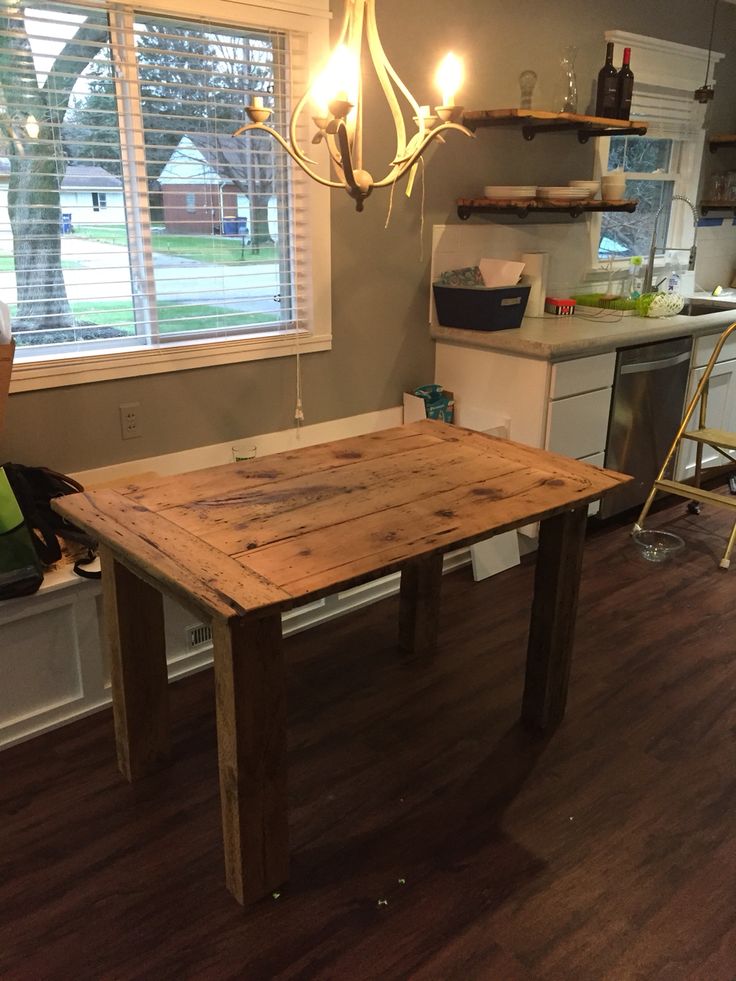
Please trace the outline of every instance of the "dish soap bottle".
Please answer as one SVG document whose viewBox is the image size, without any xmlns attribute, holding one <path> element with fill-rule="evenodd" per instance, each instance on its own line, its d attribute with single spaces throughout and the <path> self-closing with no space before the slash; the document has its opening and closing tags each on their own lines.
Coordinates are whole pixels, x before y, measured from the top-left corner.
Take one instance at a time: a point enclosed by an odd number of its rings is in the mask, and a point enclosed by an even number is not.
<svg viewBox="0 0 736 981">
<path fill-rule="evenodd" d="M 638 298 L 641 294 L 643 283 L 643 261 L 641 256 L 634 256 L 630 258 L 629 267 L 629 294 L 631 298 Z"/>
</svg>

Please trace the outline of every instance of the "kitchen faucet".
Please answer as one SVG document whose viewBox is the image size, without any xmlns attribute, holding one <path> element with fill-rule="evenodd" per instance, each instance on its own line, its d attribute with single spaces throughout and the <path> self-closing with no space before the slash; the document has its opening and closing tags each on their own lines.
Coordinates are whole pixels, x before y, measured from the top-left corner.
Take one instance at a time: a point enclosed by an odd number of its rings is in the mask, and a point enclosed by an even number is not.
<svg viewBox="0 0 736 981">
<path fill-rule="evenodd" d="M 642 293 L 649 293 L 652 289 L 658 220 L 664 209 L 670 207 L 671 202 L 682 201 L 690 207 L 693 215 L 693 228 L 694 232 L 692 245 L 689 251 L 688 271 L 694 270 L 696 258 L 696 244 L 699 214 L 697 209 L 689 199 L 683 195 L 674 194 L 670 203 L 663 203 L 659 208 L 655 216 L 648 261 L 642 287 Z M 686 251 L 679 249 L 673 249 L 669 251 Z"/>
</svg>

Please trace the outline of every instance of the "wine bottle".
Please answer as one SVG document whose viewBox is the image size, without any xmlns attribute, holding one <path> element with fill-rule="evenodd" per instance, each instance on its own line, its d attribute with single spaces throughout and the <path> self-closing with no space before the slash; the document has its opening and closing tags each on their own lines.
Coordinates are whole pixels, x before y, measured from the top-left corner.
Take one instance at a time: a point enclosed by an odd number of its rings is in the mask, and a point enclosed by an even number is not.
<svg viewBox="0 0 736 981">
<path fill-rule="evenodd" d="M 601 117 L 615 117 L 617 113 L 618 72 L 613 65 L 613 55 L 614 45 L 612 41 L 607 43 L 605 64 L 600 70 L 598 74 L 595 115 Z"/>
<path fill-rule="evenodd" d="M 618 118 L 628 120 L 630 116 L 634 81 L 634 75 L 630 67 L 631 48 L 626 47 L 624 51 L 622 67 L 618 73 L 617 86 L 617 110 L 616 114 Z"/>
</svg>

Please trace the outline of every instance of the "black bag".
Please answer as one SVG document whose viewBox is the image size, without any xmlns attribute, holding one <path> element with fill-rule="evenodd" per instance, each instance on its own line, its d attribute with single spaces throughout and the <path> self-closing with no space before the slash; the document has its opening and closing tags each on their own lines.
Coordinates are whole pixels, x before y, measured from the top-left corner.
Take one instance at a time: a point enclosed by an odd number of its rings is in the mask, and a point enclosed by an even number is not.
<svg viewBox="0 0 736 981">
<path fill-rule="evenodd" d="M 51 508 L 51 501 L 55 498 L 84 490 L 82 485 L 69 476 L 44 467 L 31 467 L 7 462 L 3 468 L 30 531 L 34 546 L 39 558 L 44 565 L 50 565 L 58 561 L 62 554 L 59 538 L 75 542 L 86 548 L 91 555 L 97 550 L 97 543 L 85 532 L 77 528 Z M 97 575 L 88 573 L 79 573 L 91 577 Z M 82 560 L 81 564 L 86 564 L 87 560 Z"/>
</svg>

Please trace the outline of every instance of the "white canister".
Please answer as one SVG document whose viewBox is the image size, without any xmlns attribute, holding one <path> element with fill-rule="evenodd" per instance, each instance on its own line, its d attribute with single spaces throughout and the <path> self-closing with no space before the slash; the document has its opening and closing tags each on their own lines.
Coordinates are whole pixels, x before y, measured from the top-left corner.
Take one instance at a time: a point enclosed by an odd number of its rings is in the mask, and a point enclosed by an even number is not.
<svg viewBox="0 0 736 981">
<path fill-rule="evenodd" d="M 618 171 L 601 177 L 601 197 L 603 201 L 614 201 L 623 200 L 625 196 L 625 190 L 626 178 L 623 171 Z"/>
</svg>

